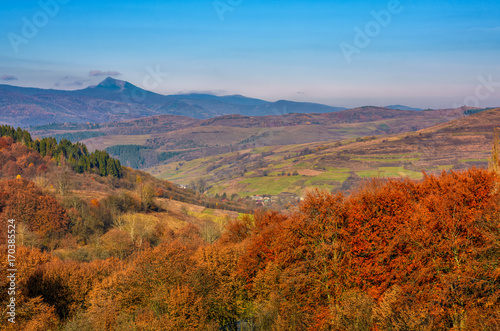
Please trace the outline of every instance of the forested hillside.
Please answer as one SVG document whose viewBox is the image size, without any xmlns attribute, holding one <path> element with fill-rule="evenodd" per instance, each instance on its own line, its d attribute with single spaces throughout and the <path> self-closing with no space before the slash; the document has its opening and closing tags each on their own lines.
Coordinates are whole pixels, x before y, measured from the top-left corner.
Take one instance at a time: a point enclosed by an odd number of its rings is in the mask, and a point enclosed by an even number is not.
<svg viewBox="0 0 500 331">
<path fill-rule="evenodd" d="M 225 232 L 214 242 L 204 240 L 203 229 L 193 224 L 175 231 L 165 228 L 144 234 L 142 246 L 127 234 L 126 226 L 113 228 L 101 237 L 102 255 L 56 254 L 51 245 L 61 239 L 61 246 L 69 246 L 74 237 L 71 233 L 73 209 L 65 211 L 31 183 L 19 179 L 5 182 L 1 197 L 1 220 L 13 217 L 27 228 L 27 234 L 47 241 L 45 248 L 19 241 L 17 255 L 19 279 L 17 299 L 18 325 L 1 324 L 4 330 L 109 330 L 128 329 L 151 330 L 483 330 L 496 330 L 500 325 L 500 182 L 497 174 L 484 170 L 473 169 L 462 172 L 444 172 L 439 176 L 426 176 L 422 181 L 400 180 L 373 180 L 349 195 L 312 192 L 293 213 L 266 212 L 244 217 L 227 223 Z M 23 208 L 38 217 L 23 219 L 25 213 L 17 214 L 13 203 L 18 192 L 26 192 L 29 201 L 40 199 L 52 208 L 42 212 L 41 207 Z M 100 204 L 96 203 L 89 212 L 98 214 Z M 7 259 L 3 248 L 1 260 L 4 267 Z M 3 289 L 1 300 L 5 302 L 7 292 Z"/>
<path fill-rule="evenodd" d="M 101 176 L 105 176 L 109 175 L 118 178 L 122 177 L 122 171 L 120 161 L 115 159 L 111 158 L 107 152 L 97 151 L 89 153 L 85 145 L 80 143 L 73 144 L 69 140 L 63 139 L 58 143 L 55 138 L 47 137 L 41 139 L 33 140 L 29 132 L 19 128 L 15 129 L 9 126 L 0 126 L 1 132 L 0 137 L 10 137 L 16 142 L 20 142 L 36 151 L 43 157 L 55 160 L 57 164 L 67 163 L 78 173 L 89 172 L 91 171 L 97 173 Z"/>
</svg>

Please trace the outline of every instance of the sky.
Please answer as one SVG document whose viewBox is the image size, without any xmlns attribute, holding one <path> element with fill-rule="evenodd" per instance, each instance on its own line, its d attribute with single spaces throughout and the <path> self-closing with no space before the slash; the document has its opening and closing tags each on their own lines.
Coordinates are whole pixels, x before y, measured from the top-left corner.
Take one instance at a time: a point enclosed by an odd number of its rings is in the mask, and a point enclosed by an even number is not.
<svg viewBox="0 0 500 331">
<path fill-rule="evenodd" d="M 334 106 L 353 107 L 368 105 L 382 106 L 396 104 L 422 108 L 448 108 L 464 105 L 482 107 L 500 106 L 500 0 L 451 1 L 403 0 L 374 1 L 358 0 L 301 1 L 293 0 L 205 0 L 157 1 L 34 0 L 12 1 L 0 0 L 0 84 L 72 90 L 94 85 L 111 76 L 161 94 L 196 93 L 210 93 L 220 95 L 238 94 L 273 101 L 281 99 L 322 103 Z"/>
</svg>

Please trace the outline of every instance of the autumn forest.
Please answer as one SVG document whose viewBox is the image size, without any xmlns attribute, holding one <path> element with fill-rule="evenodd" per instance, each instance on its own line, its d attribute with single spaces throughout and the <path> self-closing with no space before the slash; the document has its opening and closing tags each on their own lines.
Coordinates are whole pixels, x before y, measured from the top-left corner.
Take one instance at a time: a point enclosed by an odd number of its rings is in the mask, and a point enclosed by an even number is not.
<svg viewBox="0 0 500 331">
<path fill-rule="evenodd" d="M 375 179 L 364 181 L 349 193 L 310 192 L 303 202 L 280 212 L 262 209 L 250 213 L 241 211 L 242 205 L 215 202 L 215 209 L 240 210 L 239 216 L 226 219 L 219 229 L 192 220 L 185 209 L 180 214 L 161 201 L 185 201 L 203 206 L 213 204 L 199 193 L 181 189 L 141 172 L 122 166 L 105 152 L 88 153 L 86 145 L 48 139 L 34 140 L 23 130 L 3 126 L 0 141 L 0 217 L 3 229 L 7 229 L 9 220 L 15 220 L 16 234 L 16 323 L 2 323 L 2 330 L 497 330 L 500 326 L 500 180 L 497 170 L 473 169 L 425 175 L 422 180 L 398 179 Z M 3 274 L 1 280 L 2 319 L 8 319 L 9 287 L 7 245 L 4 235 L 0 261 Z M 164 222 L 147 222 L 143 218 L 163 212 L 185 221 L 181 227 L 171 227 Z M 498 150 L 493 149 L 492 163 L 498 165 Z M 145 217 L 126 218 L 131 212 Z"/>
</svg>

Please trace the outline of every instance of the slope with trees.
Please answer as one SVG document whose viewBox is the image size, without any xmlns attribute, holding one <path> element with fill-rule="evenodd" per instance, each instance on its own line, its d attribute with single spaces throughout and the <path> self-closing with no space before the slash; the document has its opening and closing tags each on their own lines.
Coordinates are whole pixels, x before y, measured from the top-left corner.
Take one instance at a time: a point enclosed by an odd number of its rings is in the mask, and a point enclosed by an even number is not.
<svg viewBox="0 0 500 331">
<path fill-rule="evenodd" d="M 33 140 L 29 132 L 20 128 L 15 129 L 9 126 L 0 126 L 1 133 L 0 137 L 10 137 L 16 142 L 20 142 L 38 152 L 43 157 L 48 157 L 55 160 L 58 163 L 67 163 L 78 173 L 88 172 L 93 171 L 101 176 L 105 176 L 109 175 L 118 178 L 122 177 L 122 171 L 120 161 L 115 159 L 111 158 L 107 152 L 97 151 L 89 153 L 85 145 L 80 143 L 73 144 L 69 140 L 63 139 L 58 143 L 55 138 L 49 137 Z"/>
<path fill-rule="evenodd" d="M 373 180 L 349 195 L 312 192 L 296 211 L 284 214 L 274 212 L 258 213 L 229 222 L 223 235 L 213 244 L 204 241 L 198 226 L 190 225 L 175 232 L 165 230 L 158 234 L 158 241 L 130 255 L 117 255 L 113 258 L 95 259 L 85 262 L 41 252 L 36 248 L 20 247 L 18 257 L 20 261 L 33 263 L 23 273 L 19 304 L 19 325 L 37 330 L 61 327 L 82 330 L 111 330 L 122 328 L 177 330 L 385 330 L 394 329 L 417 330 L 491 330 L 500 326 L 500 232 L 500 195 L 498 174 L 486 170 L 473 169 L 463 172 L 443 172 L 440 176 L 428 175 L 422 181 L 402 180 Z M 102 237 L 103 244 L 113 236 L 114 247 L 125 247 L 126 237 L 121 237 L 117 228 Z M 47 314 L 43 322 L 37 314 L 41 309 Z"/>
</svg>

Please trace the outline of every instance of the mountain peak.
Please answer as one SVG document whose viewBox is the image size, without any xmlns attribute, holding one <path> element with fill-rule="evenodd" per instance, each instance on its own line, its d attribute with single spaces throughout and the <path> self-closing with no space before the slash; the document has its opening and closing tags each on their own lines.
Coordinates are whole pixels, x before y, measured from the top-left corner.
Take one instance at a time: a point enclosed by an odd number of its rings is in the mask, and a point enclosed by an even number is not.
<svg viewBox="0 0 500 331">
<path fill-rule="evenodd" d="M 105 79 L 96 86 L 96 87 L 100 88 L 115 89 L 124 89 L 127 82 L 125 81 L 115 79 L 111 77 L 108 77 Z"/>
</svg>

